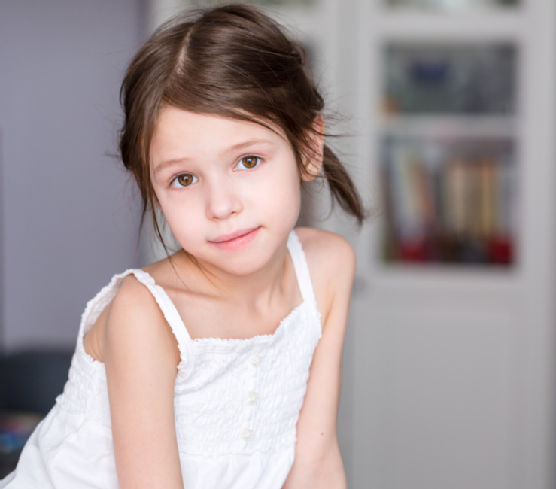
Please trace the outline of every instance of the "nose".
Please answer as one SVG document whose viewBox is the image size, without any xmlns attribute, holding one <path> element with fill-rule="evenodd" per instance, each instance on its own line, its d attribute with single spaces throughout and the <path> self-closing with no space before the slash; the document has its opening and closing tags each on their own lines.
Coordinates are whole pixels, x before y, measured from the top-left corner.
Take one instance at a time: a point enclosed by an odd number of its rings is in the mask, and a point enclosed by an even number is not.
<svg viewBox="0 0 556 489">
<path fill-rule="evenodd" d="M 242 211 L 242 205 L 239 193 L 230 180 L 225 178 L 217 178 L 208 183 L 207 188 L 206 214 L 209 219 L 225 219 Z"/>
</svg>

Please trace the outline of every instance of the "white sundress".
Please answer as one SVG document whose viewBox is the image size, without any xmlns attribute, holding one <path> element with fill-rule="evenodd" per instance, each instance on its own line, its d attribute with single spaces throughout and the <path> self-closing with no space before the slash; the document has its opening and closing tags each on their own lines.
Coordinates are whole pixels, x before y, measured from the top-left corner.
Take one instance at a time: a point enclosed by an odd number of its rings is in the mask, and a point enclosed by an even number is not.
<svg viewBox="0 0 556 489">
<path fill-rule="evenodd" d="M 117 489 L 118 484 L 114 457 L 105 367 L 86 353 L 83 346 L 84 335 L 115 295 L 124 277 L 132 274 L 151 291 L 177 339 L 181 357 L 175 383 L 175 422 L 184 488 L 214 489 L 278 489 L 282 487 L 294 460 L 297 422 L 306 390 L 310 366 L 315 348 L 321 336 L 321 322 L 304 253 L 297 236 L 293 230 L 288 239 L 288 244 L 303 301 L 281 321 L 273 334 L 257 336 L 247 339 L 191 339 L 175 307 L 164 290 L 144 271 L 136 269 L 117 275 L 88 304 L 82 316 L 76 349 L 69 372 L 69 379 L 51 411 L 34 431 L 23 450 L 16 470 L 0 482 L 0 489 Z"/>
</svg>

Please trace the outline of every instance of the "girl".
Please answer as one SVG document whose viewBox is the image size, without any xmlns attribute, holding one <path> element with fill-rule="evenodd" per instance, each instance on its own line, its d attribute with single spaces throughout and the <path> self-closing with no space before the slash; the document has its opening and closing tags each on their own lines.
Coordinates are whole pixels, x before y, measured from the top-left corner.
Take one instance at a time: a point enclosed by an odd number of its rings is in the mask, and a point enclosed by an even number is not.
<svg viewBox="0 0 556 489">
<path fill-rule="evenodd" d="M 154 33 L 131 62 L 121 88 L 125 119 L 119 144 L 124 165 L 136 178 L 143 200 L 143 214 L 151 212 L 160 238 L 156 214 L 161 211 L 181 248 L 177 253 L 149 266 L 119 274 L 87 305 L 81 323 L 76 350 L 63 394 L 26 444 L 16 470 L 0 483 L 0 487 L 12 489 L 139 489 L 216 488 L 220 489 L 345 488 L 344 471 L 336 436 L 336 419 L 340 386 L 341 355 L 354 269 L 354 253 L 346 241 L 336 235 L 313 229 L 293 229 L 299 214 L 301 185 L 323 173 L 336 200 L 361 223 L 363 215 L 359 197 L 343 166 L 324 143 L 323 100 L 304 72 L 302 53 L 270 19 L 252 7 L 229 5 L 175 18 Z"/>
</svg>

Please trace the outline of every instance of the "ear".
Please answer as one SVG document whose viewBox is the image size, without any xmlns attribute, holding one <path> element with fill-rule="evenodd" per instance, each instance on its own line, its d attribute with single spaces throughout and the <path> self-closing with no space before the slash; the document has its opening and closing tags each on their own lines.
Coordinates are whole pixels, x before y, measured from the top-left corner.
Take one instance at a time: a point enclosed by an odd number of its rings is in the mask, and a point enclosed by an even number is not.
<svg viewBox="0 0 556 489">
<path fill-rule="evenodd" d="M 319 175 L 323 164 L 324 146 L 324 136 L 325 126 L 324 121 L 321 115 L 317 115 L 313 122 L 312 129 L 310 136 L 310 146 L 309 150 L 310 156 L 304 163 L 305 171 L 303 172 L 301 177 L 303 181 L 311 181 Z"/>
</svg>

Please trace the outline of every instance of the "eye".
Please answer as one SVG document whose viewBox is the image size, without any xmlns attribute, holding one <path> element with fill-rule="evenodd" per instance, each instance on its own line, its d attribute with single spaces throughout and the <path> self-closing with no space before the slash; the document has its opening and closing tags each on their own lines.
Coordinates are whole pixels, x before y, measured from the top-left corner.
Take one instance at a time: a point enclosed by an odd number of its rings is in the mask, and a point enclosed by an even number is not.
<svg viewBox="0 0 556 489">
<path fill-rule="evenodd" d="M 241 158 L 238 163 L 237 168 L 240 169 L 251 169 L 256 167 L 261 162 L 261 158 L 256 156 L 250 155 Z"/>
<path fill-rule="evenodd" d="M 197 177 L 188 173 L 182 173 L 173 178 L 171 182 L 171 186 L 178 187 L 187 187 L 196 182 L 198 179 Z"/>
</svg>

